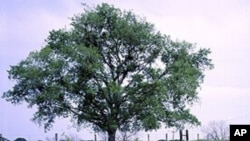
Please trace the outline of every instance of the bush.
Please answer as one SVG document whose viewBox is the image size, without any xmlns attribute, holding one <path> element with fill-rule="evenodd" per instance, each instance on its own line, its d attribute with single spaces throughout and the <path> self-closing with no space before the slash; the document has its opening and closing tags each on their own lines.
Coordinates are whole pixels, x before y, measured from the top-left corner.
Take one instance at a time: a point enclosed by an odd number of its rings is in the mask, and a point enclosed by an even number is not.
<svg viewBox="0 0 250 141">
<path fill-rule="evenodd" d="M 20 138 L 17 138 L 13 141 L 28 141 L 24 138 L 18 137 Z"/>
</svg>

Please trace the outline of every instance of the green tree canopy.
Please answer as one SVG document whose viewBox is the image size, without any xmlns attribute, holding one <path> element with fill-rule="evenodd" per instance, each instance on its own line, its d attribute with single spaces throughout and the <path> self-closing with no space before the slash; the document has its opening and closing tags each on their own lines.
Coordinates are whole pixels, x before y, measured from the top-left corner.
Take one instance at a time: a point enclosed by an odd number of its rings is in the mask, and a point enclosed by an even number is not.
<svg viewBox="0 0 250 141">
<path fill-rule="evenodd" d="M 125 131 L 132 130 L 146 130 L 158 129 L 163 123 L 167 127 L 181 127 L 186 123 L 195 124 L 199 124 L 198 120 L 194 115 L 190 114 L 187 104 L 192 104 L 197 98 L 197 90 L 204 77 L 204 70 L 212 68 L 211 59 L 208 59 L 209 49 L 196 49 L 194 44 L 183 41 L 173 41 L 169 37 L 155 30 L 154 25 L 150 23 L 129 11 L 123 11 L 110 5 L 104 3 L 93 8 L 86 7 L 83 13 L 72 18 L 72 29 L 63 29 L 51 31 L 46 41 L 48 43 L 39 51 L 31 52 L 28 57 L 15 66 L 11 66 L 9 72 L 9 78 L 17 81 L 13 88 L 3 94 L 3 98 L 15 104 L 25 101 L 31 107 L 35 105 L 38 108 L 34 116 L 33 120 L 44 124 L 45 129 L 49 129 L 54 121 L 56 117 L 71 118 L 78 126 L 87 125 L 91 125 L 96 130 L 108 132 L 109 137 L 109 141 L 115 141 L 115 134 L 117 130 Z"/>
</svg>

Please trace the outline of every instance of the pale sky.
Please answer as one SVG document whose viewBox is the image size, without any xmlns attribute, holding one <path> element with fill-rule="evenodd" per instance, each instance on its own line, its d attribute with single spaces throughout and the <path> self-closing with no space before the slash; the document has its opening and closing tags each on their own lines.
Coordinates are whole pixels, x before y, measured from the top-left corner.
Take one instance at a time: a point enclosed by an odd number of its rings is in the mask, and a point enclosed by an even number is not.
<svg viewBox="0 0 250 141">
<path fill-rule="evenodd" d="M 196 115 L 202 123 L 202 125 L 206 125 L 209 121 L 218 120 L 223 120 L 231 124 L 250 124 L 250 76 L 248 73 L 250 70 L 250 62 L 248 58 L 250 57 L 250 2 L 247 0 L 151 0 L 140 0 L 136 1 L 130 0 L 55 0 L 10 0 L 0 0 L 0 95 L 13 87 L 14 83 L 8 79 L 7 71 L 10 65 L 15 65 L 22 60 L 26 58 L 29 52 L 39 49 L 46 44 L 44 41 L 52 29 L 69 28 L 70 18 L 75 14 L 83 12 L 81 2 L 84 2 L 91 6 L 104 2 L 111 4 L 119 8 L 133 11 L 155 25 L 156 29 L 167 35 L 170 35 L 175 40 L 185 40 L 192 43 L 196 43 L 197 47 L 210 48 L 212 52 L 211 57 L 215 66 L 213 70 L 205 72 L 206 76 L 201 88 L 199 91 L 200 101 L 192 107 L 192 113 Z M 30 120 L 35 109 L 28 109 L 25 103 L 20 105 L 14 106 L 0 98 L 0 134 L 12 140 L 18 137 L 23 137 L 31 141 L 41 139 L 48 137 L 52 138 L 54 133 L 62 134 L 63 132 L 76 135 L 84 139 L 93 139 L 93 132 L 89 129 L 85 129 L 78 133 L 74 130 L 69 121 L 61 119 L 57 120 L 52 130 L 45 134 L 43 128 L 39 126 Z M 163 128 L 155 132 L 150 133 L 152 141 L 164 138 L 167 131 L 171 137 L 169 130 Z M 200 132 L 199 128 L 190 130 L 191 137 L 193 138 Z M 146 133 L 141 133 L 137 136 L 146 141 Z"/>
</svg>

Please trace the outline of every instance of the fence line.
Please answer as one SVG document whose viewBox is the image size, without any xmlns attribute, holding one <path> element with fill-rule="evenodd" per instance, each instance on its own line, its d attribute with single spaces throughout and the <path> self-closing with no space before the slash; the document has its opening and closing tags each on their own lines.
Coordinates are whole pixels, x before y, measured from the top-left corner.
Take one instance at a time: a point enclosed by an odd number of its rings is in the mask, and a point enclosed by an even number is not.
<svg viewBox="0 0 250 141">
<path fill-rule="evenodd" d="M 107 139 L 102 140 L 97 138 L 97 134 L 95 134 L 93 135 L 93 139 L 91 140 L 84 140 L 79 138 L 78 140 L 77 139 L 73 139 L 72 137 L 67 138 L 67 136 L 63 137 L 64 138 L 59 138 L 58 133 L 55 133 L 53 138 L 49 138 L 51 139 L 46 141 L 108 141 L 107 140 Z M 168 135 L 168 133 L 165 134 L 165 139 L 157 140 L 160 141 L 170 141 L 174 140 L 183 141 L 189 141 L 189 134 L 188 130 L 185 130 L 185 134 L 184 135 L 181 129 L 179 132 L 179 139 L 174 139 L 174 138 L 169 140 Z M 5 136 L 0 133 L 0 141 L 10 141 L 4 137 Z M 151 134 L 147 134 L 147 141 L 151 141 L 150 135 Z M 200 139 L 199 133 L 198 132 L 196 141 L 199 141 Z M 41 140 L 35 140 L 38 141 L 43 141 Z M 155 141 L 154 138 L 152 141 Z"/>
</svg>

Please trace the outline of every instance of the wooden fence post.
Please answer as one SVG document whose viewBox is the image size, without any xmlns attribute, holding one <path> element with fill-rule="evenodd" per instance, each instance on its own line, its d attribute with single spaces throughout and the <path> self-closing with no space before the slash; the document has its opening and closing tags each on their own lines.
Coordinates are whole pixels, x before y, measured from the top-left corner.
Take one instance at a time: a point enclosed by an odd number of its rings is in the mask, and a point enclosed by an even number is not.
<svg viewBox="0 0 250 141">
<path fill-rule="evenodd" d="M 190 141 L 189 140 L 188 130 L 186 130 L 185 136 L 183 133 L 181 129 L 180 131 L 180 141 L 183 141 L 183 137 L 184 135 L 186 140 L 186 141 Z"/>
<path fill-rule="evenodd" d="M 166 141 L 168 141 L 168 134 L 166 132 Z"/>
<path fill-rule="evenodd" d="M 197 135 L 197 140 L 199 140 L 199 132 Z"/>
<path fill-rule="evenodd" d="M 58 135 L 59 134 L 55 133 L 55 141 L 58 141 Z"/>
<path fill-rule="evenodd" d="M 175 132 L 173 129 L 172 134 L 172 140 L 174 140 L 174 136 Z"/>
<path fill-rule="evenodd" d="M 189 137 L 188 130 L 186 130 L 186 135 L 185 135 L 186 137 L 186 141 L 189 141 Z"/>
<path fill-rule="evenodd" d="M 97 137 L 95 133 L 94 136 L 95 141 L 97 141 Z"/>
<path fill-rule="evenodd" d="M 179 131 L 180 137 L 180 141 L 183 141 L 183 137 L 182 130 Z"/>
<path fill-rule="evenodd" d="M 150 135 L 148 133 L 148 141 L 150 141 Z"/>
</svg>

